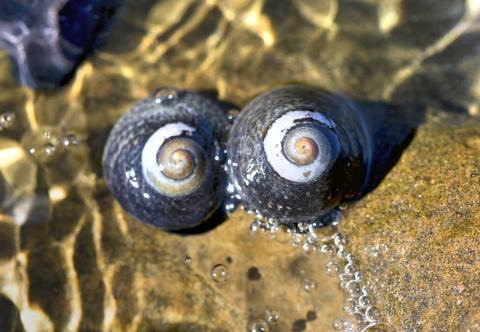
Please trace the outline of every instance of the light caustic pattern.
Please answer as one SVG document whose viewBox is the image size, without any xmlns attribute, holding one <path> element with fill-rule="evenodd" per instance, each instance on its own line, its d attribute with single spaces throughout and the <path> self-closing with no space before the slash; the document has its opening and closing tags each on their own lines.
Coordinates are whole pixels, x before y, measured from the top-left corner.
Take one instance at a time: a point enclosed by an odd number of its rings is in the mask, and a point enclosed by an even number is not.
<svg viewBox="0 0 480 332">
<path fill-rule="evenodd" d="M 381 307 L 365 286 L 353 260 L 342 248 L 342 236 L 335 236 L 317 248 L 308 243 L 318 234 L 307 229 L 295 233 L 275 232 L 276 241 L 260 241 L 250 238 L 247 219 L 236 214 L 212 232 L 187 239 L 147 228 L 126 215 L 108 193 L 101 175 L 99 162 L 106 136 L 113 123 L 135 102 L 161 86 L 218 90 L 220 97 L 242 106 L 255 95 L 281 83 L 299 82 L 368 99 L 423 103 L 432 111 L 450 110 L 476 116 L 480 107 L 480 59 L 476 50 L 479 44 L 479 6 L 477 1 L 455 1 L 439 4 L 432 10 L 430 1 L 310 1 L 228 0 L 139 2 L 125 1 L 106 47 L 81 66 L 70 84 L 57 92 L 36 92 L 19 86 L 13 77 L 10 59 L 5 53 L 0 54 L 0 172 L 0 196 L 2 207 L 0 218 L 0 292 L 18 313 L 26 331 L 77 330 L 147 330 L 153 328 L 207 330 L 220 326 L 228 331 L 258 321 L 272 330 L 292 330 L 292 326 L 312 331 L 360 327 L 382 323 Z M 322 255 L 308 256 L 306 265 L 298 268 L 307 256 L 282 241 Z M 330 256 L 325 272 L 317 271 L 317 261 Z M 254 267 L 259 269 L 247 283 L 244 277 Z M 336 280 L 340 280 L 348 300 L 343 299 Z M 289 287 L 265 288 L 263 282 Z M 227 252 L 234 258 L 230 266 L 224 259 Z M 212 279 L 212 268 L 218 264 L 226 266 L 215 272 Z M 278 295 L 291 301 L 278 301 Z M 322 275 L 339 275 L 337 279 Z M 346 303 L 343 319 L 341 308 Z"/>
</svg>

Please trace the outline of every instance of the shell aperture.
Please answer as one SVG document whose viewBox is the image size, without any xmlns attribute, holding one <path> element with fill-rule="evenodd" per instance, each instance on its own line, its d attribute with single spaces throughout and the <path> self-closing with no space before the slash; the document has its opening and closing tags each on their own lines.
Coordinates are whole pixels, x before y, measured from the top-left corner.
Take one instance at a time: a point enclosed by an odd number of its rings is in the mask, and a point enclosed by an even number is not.
<svg viewBox="0 0 480 332">
<path fill-rule="evenodd" d="M 190 229 L 208 221 L 209 217 L 217 210 L 224 198 L 225 192 L 225 176 L 222 164 L 229 123 L 225 112 L 227 105 L 202 94 L 184 90 L 172 90 L 176 93 L 163 99 L 158 93 L 141 101 L 118 121 L 110 132 L 104 152 L 103 159 L 104 174 L 110 189 L 124 209 L 141 221 L 171 231 Z"/>
<path fill-rule="evenodd" d="M 301 86 L 289 86 L 262 94 L 249 103 L 242 111 L 231 129 L 228 147 L 228 169 L 230 181 L 236 193 L 242 202 L 248 209 L 257 211 L 261 215 L 287 224 L 302 223 L 322 223 L 322 218 L 326 220 L 329 213 L 343 202 L 352 201 L 367 190 L 377 152 L 373 140 L 375 128 L 371 128 L 359 105 L 350 99 L 323 91 Z"/>
</svg>

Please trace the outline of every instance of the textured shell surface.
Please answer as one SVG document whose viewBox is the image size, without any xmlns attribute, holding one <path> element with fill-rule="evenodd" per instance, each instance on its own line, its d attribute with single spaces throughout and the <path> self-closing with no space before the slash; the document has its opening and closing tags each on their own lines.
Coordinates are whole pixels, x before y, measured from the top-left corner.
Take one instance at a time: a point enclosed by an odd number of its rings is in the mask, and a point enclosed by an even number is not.
<svg viewBox="0 0 480 332">
<path fill-rule="evenodd" d="M 104 175 L 113 194 L 125 210 L 147 224 L 151 224 L 166 230 L 178 230 L 192 228 L 207 220 L 223 201 L 225 178 L 222 163 L 229 124 L 225 113 L 226 105 L 203 94 L 183 90 L 161 89 L 156 93 L 141 101 L 120 119 L 111 130 L 104 152 L 103 159 Z"/>
<path fill-rule="evenodd" d="M 230 181 L 246 207 L 258 211 L 264 216 L 276 219 L 286 223 L 314 222 L 345 201 L 353 200 L 363 189 L 368 180 L 372 152 L 369 132 L 363 117 L 356 104 L 347 98 L 323 91 L 301 86 L 290 86 L 271 91 L 258 96 L 242 110 L 230 133 L 228 157 Z M 301 144 L 299 153 L 313 153 L 310 159 L 306 159 L 303 166 L 288 159 L 286 149 L 289 133 L 294 132 L 299 133 L 294 135 L 299 137 L 296 142 L 307 142 L 307 148 Z M 315 165 L 315 159 L 320 160 Z"/>
</svg>

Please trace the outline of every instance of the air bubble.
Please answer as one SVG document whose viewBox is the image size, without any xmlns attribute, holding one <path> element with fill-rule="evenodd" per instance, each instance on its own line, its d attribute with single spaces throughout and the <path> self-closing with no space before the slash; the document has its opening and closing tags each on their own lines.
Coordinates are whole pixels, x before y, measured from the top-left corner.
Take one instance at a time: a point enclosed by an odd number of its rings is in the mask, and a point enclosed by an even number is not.
<svg viewBox="0 0 480 332">
<path fill-rule="evenodd" d="M 348 314 L 353 314 L 355 311 L 355 300 L 353 299 L 347 299 L 347 300 L 343 307 L 344 312 Z"/>
<path fill-rule="evenodd" d="M 306 241 L 303 245 L 303 249 L 304 253 L 308 255 L 316 251 L 317 249 L 317 247 L 313 244 L 311 244 L 307 242 Z"/>
<path fill-rule="evenodd" d="M 62 143 L 67 149 L 76 147 L 80 145 L 80 142 L 76 135 L 72 134 L 66 134 L 62 139 Z"/>
<path fill-rule="evenodd" d="M 367 295 L 373 292 L 371 288 L 371 285 L 369 284 L 367 284 L 363 286 L 362 289 L 362 293 L 366 295 Z"/>
<path fill-rule="evenodd" d="M 227 280 L 228 274 L 228 268 L 224 265 L 222 264 L 218 264 L 214 266 L 211 271 L 211 276 L 214 281 L 218 283 L 223 283 Z"/>
<path fill-rule="evenodd" d="M 238 202 L 237 201 L 234 197 L 229 197 L 231 198 L 228 198 L 225 204 L 225 210 L 229 213 L 231 213 L 235 211 L 237 207 Z"/>
<path fill-rule="evenodd" d="M 326 243 L 332 241 L 337 233 L 337 229 L 336 227 L 331 225 L 323 227 L 317 227 L 313 224 L 309 225 L 309 234 L 316 238 L 317 242 Z"/>
<path fill-rule="evenodd" d="M 342 317 L 340 317 L 335 319 L 332 325 L 333 329 L 337 331 L 342 331 L 344 329 L 344 325 L 345 319 Z"/>
<path fill-rule="evenodd" d="M 263 320 L 257 320 L 250 325 L 249 332 L 267 332 L 269 331 L 269 327 L 267 323 Z"/>
<path fill-rule="evenodd" d="M 267 230 L 268 229 L 272 235 L 272 237 L 278 232 L 279 228 L 279 224 L 278 223 L 270 222 L 270 221 L 266 223 Z"/>
<path fill-rule="evenodd" d="M 317 239 L 314 235 L 307 233 L 305 237 L 305 241 L 310 244 L 315 244 L 317 243 Z"/>
<path fill-rule="evenodd" d="M 355 272 L 354 276 L 354 280 L 358 282 L 359 282 L 363 279 L 363 275 L 362 272 L 358 271 L 356 272 Z"/>
<path fill-rule="evenodd" d="M 326 266 L 326 270 L 328 274 L 328 275 L 333 276 L 337 275 L 340 270 L 340 265 L 339 267 L 338 263 L 337 263 L 333 261 L 329 261 Z"/>
<path fill-rule="evenodd" d="M 354 255 L 350 253 L 349 253 L 345 255 L 345 258 L 348 263 L 353 263 L 351 264 L 355 263 L 356 259 Z"/>
<path fill-rule="evenodd" d="M 176 90 L 172 88 L 163 87 L 158 89 L 157 89 L 154 94 L 155 102 L 158 103 L 162 103 L 166 101 L 171 101 L 175 100 L 178 96 Z"/>
<path fill-rule="evenodd" d="M 251 223 L 250 227 L 250 231 L 254 233 L 260 230 L 261 228 L 261 223 L 259 221 L 255 221 Z"/>
<path fill-rule="evenodd" d="M 345 273 L 348 274 L 354 275 L 354 274 L 356 271 L 355 266 L 351 263 L 349 263 L 345 265 L 344 270 Z"/>
<path fill-rule="evenodd" d="M 373 302 L 370 296 L 366 295 L 362 295 L 358 300 L 359 307 L 366 308 L 372 305 L 373 303 Z"/>
<path fill-rule="evenodd" d="M 278 323 L 280 319 L 280 315 L 277 311 L 273 310 L 266 310 L 265 313 L 265 318 L 268 324 L 274 325 Z"/>
<path fill-rule="evenodd" d="M 360 313 L 364 314 L 365 310 L 366 309 L 362 307 L 357 303 L 356 303 L 354 312 L 359 313 Z"/>
<path fill-rule="evenodd" d="M 278 225 L 276 230 L 277 231 L 272 234 L 272 238 L 276 240 L 276 241 L 280 243 L 285 244 L 289 242 L 291 238 L 291 232 L 289 228 L 285 225 Z"/>
<path fill-rule="evenodd" d="M 350 316 L 355 325 L 356 326 L 361 325 L 364 321 L 364 317 L 361 313 L 357 312 L 352 313 Z"/>
<path fill-rule="evenodd" d="M 229 183 L 227 187 L 227 191 L 229 195 L 227 197 L 225 204 L 225 208 L 228 213 L 233 213 L 240 205 L 240 199 L 237 197 L 233 184 Z M 228 172 L 228 169 L 225 170 Z"/>
<path fill-rule="evenodd" d="M 56 150 L 56 145 L 55 145 L 52 143 L 48 142 L 43 145 L 43 152 L 44 152 L 46 156 L 50 156 L 54 154 Z"/>
<path fill-rule="evenodd" d="M 350 331 L 355 328 L 355 324 L 347 318 L 345 317 L 340 317 L 334 320 L 332 327 L 335 329 L 333 330 L 342 331 Z"/>
<path fill-rule="evenodd" d="M 296 225 L 298 226 L 297 227 L 299 231 L 303 233 L 307 231 L 309 228 L 309 224 L 304 223 L 300 223 Z"/>
<path fill-rule="evenodd" d="M 358 283 L 354 281 L 349 281 L 346 286 L 346 289 L 349 294 L 354 297 L 358 296 L 362 293 L 361 290 L 361 289 Z"/>
<path fill-rule="evenodd" d="M 236 109 L 230 109 L 228 112 L 228 118 L 229 122 L 233 123 L 239 114 L 240 112 L 240 110 Z"/>
<path fill-rule="evenodd" d="M 347 243 L 346 238 L 340 234 L 338 233 L 337 233 L 334 238 L 334 242 L 337 247 L 344 247 Z"/>
<path fill-rule="evenodd" d="M 332 258 L 336 255 L 335 247 L 330 244 L 325 244 L 320 247 L 320 252 L 325 255 Z"/>
<path fill-rule="evenodd" d="M 380 313 L 379 309 L 373 306 L 371 306 L 366 309 L 365 314 L 366 319 L 370 322 L 376 322 L 380 321 L 381 317 L 381 313 Z"/>
<path fill-rule="evenodd" d="M 290 243 L 293 247 L 300 247 L 298 246 L 302 245 L 303 239 L 303 235 L 299 233 L 293 233 L 291 238 Z"/>
<path fill-rule="evenodd" d="M 345 273 L 341 273 L 339 276 L 340 281 L 345 282 L 347 282 L 351 280 L 351 276 L 350 275 Z"/>
<path fill-rule="evenodd" d="M 312 279 L 305 279 L 303 283 L 303 287 L 306 292 L 310 293 L 316 289 L 317 285 L 316 281 Z"/>
<path fill-rule="evenodd" d="M 341 247 L 338 247 L 337 253 L 337 257 L 343 259 L 345 258 L 345 248 L 343 246 L 339 246 Z"/>
<path fill-rule="evenodd" d="M 10 128 L 13 124 L 15 120 L 15 115 L 13 112 L 9 111 L 6 111 L 0 114 L 0 130 L 7 129 L 5 128 Z"/>
</svg>

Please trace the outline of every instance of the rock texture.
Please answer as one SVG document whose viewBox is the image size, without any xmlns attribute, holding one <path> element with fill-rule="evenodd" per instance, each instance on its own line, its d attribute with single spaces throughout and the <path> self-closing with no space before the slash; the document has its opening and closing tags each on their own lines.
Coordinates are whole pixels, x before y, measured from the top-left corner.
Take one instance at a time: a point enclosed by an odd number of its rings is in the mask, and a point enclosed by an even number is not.
<svg viewBox="0 0 480 332">
<path fill-rule="evenodd" d="M 430 124 L 420 128 L 415 138 L 399 162 L 379 187 L 350 211 L 341 226 L 341 230 L 350 238 L 350 248 L 360 261 L 360 268 L 372 283 L 374 293 L 383 303 L 384 310 L 392 325 L 406 331 L 478 331 L 480 327 L 480 168 L 480 121 L 471 121 L 460 124 Z"/>
</svg>

